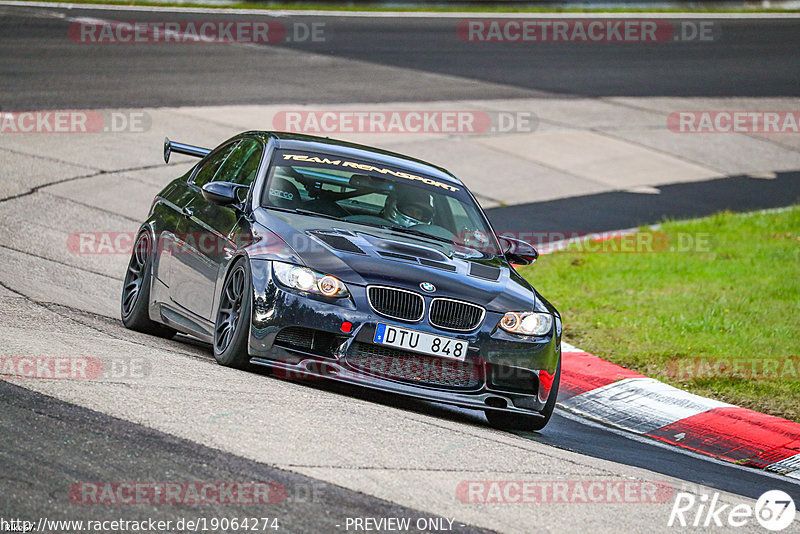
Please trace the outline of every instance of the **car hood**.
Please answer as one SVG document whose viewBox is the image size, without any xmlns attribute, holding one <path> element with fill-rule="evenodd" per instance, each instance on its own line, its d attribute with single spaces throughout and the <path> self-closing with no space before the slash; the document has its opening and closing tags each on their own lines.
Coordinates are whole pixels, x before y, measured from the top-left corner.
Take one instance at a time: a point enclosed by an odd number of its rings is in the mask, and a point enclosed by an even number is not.
<svg viewBox="0 0 800 534">
<path fill-rule="evenodd" d="M 421 293 L 420 283 L 427 282 L 436 286 L 432 296 L 449 297 L 476 303 L 491 311 L 499 312 L 532 310 L 541 307 L 536 293 L 527 281 L 511 268 L 503 256 L 488 254 L 442 241 L 395 232 L 388 229 L 300 214 L 262 209 L 255 211 L 255 221 L 282 238 L 307 267 L 336 277 L 349 284 L 366 285 L 382 285 L 402 288 Z"/>
</svg>

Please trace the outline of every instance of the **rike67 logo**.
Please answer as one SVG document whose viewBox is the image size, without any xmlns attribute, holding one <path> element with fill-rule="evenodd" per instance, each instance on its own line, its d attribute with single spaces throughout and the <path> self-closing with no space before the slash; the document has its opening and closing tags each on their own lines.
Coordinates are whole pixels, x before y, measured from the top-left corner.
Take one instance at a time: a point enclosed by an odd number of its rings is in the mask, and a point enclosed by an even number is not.
<svg viewBox="0 0 800 534">
<path fill-rule="evenodd" d="M 742 527 L 752 523 L 753 518 L 765 529 L 776 532 L 784 530 L 794 522 L 796 515 L 795 503 L 791 496 L 780 490 L 770 490 L 761 495 L 754 506 L 743 503 L 735 505 L 720 503 L 720 494 L 716 491 L 711 497 L 707 494 L 698 495 L 685 492 L 677 492 L 668 522 L 668 526 L 712 528 L 721 527 L 726 529 Z"/>
</svg>

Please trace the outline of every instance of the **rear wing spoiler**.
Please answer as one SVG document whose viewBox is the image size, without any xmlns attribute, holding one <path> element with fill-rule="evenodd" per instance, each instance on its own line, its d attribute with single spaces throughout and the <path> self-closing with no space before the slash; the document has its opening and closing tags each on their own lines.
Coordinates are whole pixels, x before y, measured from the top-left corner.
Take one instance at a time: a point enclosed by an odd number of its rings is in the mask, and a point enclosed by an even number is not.
<svg viewBox="0 0 800 534">
<path fill-rule="evenodd" d="M 204 157 L 211 152 L 211 149 L 175 142 L 166 137 L 164 141 L 164 157 L 165 163 L 168 163 L 172 152 L 183 154 L 200 158 Z"/>
</svg>

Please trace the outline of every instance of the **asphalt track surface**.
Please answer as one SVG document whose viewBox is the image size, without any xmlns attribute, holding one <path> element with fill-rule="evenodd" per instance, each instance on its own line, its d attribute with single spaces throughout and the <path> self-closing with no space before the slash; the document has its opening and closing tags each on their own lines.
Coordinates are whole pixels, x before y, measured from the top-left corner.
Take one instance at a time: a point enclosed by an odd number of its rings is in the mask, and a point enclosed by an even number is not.
<svg viewBox="0 0 800 534">
<path fill-rule="evenodd" d="M 707 43 L 670 43 L 648 47 L 625 45 L 590 46 L 580 45 L 484 45 L 461 43 L 455 36 L 455 20 L 317 18 L 331 29 L 327 43 L 202 48 L 197 46 L 156 44 L 101 47 L 72 43 L 65 37 L 69 21 L 40 9 L 0 8 L 0 105 L 3 109 L 86 108 L 293 102 L 363 102 L 568 95 L 585 96 L 797 96 L 800 67 L 796 57 L 800 23 L 773 20 L 721 21 L 719 41 Z M 75 505 L 64 504 L 65 488 L 75 480 L 116 480 L 123 474 L 134 480 L 176 479 L 186 475 L 199 480 L 269 479 L 282 481 L 288 486 L 319 483 L 324 499 L 314 503 L 290 501 L 279 511 L 288 532 L 330 531 L 343 516 L 419 516 L 419 512 L 359 493 L 174 437 L 43 395 L 0 382 L 1 421 L 5 434 L 18 437 L 0 441 L 3 514 L 75 514 Z M 660 196 L 635 195 L 637 205 L 621 192 L 519 207 L 539 218 L 525 223 L 546 231 L 546 222 L 563 213 L 552 229 L 605 230 L 658 221 L 664 216 L 701 215 L 724 206 L 744 210 L 791 203 L 799 194 L 791 188 L 784 204 L 777 200 L 791 182 L 782 175 L 769 183 L 776 189 L 764 200 L 753 199 L 749 178 L 664 187 Z M 557 413 L 545 431 L 522 436 L 539 443 L 630 466 L 640 467 L 686 481 L 753 498 L 770 489 L 782 489 L 798 499 L 800 492 L 794 482 L 630 438 L 596 424 Z M 474 426 L 486 425 L 480 414 L 443 406 L 376 395 L 349 388 L 315 385 L 310 387 Z M 81 9 L 70 12 L 69 17 L 89 16 L 119 20 L 209 19 L 201 15 L 162 15 Z M 718 200 L 695 205 L 680 200 L 710 190 Z M 151 513 L 186 516 L 186 510 L 159 509 Z M 495 221 L 516 216 L 512 211 L 494 211 Z M 295 55 L 294 49 L 316 52 L 317 56 Z M 215 515 L 213 509 L 203 508 L 199 515 Z M 620 205 L 632 206 L 621 214 Z M 588 201 L 597 209 L 585 210 Z M 463 531 L 479 531 L 465 525 Z"/>
<path fill-rule="evenodd" d="M 104 505 L 99 513 L 76 501 L 70 490 L 77 481 L 162 481 L 173 480 L 270 482 L 282 485 L 284 497 L 279 503 L 260 508 L 258 515 L 278 518 L 282 532 L 319 532 L 342 530 L 346 517 L 384 517 L 429 518 L 433 516 L 370 496 L 204 446 L 0 381 L 0 409 L 5 434 L 16 438 L 0 440 L 4 502 L 0 511 L 6 517 L 27 517 L 31 516 L 104 519 L 122 517 L 176 521 L 188 517 L 252 517 L 253 506 L 231 504 L 167 506 L 137 505 L 133 514 L 127 504 Z M 547 445 L 668 475 L 685 481 L 689 491 L 694 483 L 755 499 L 769 489 L 780 489 L 797 498 L 800 490 L 791 480 L 681 452 L 646 440 L 631 440 L 604 427 L 556 412 L 545 432 L 520 435 Z M 322 390 L 474 425 L 483 425 L 480 415 L 450 407 L 377 394 L 343 386 L 319 386 Z M 453 524 L 453 532 L 487 532 L 458 521 Z M 22 450 L 18 443 L 30 444 Z"/>
<path fill-rule="evenodd" d="M 370 18 L 297 16 L 278 18 L 291 34 L 296 24 L 324 24 L 324 42 L 303 41 L 265 45 L 209 46 L 163 43 L 96 45 L 73 42 L 66 33 L 74 18 L 87 17 L 119 21 L 264 20 L 254 15 L 181 14 L 87 9 L 49 10 L 0 6 L 0 107 L 7 110 L 38 109 L 241 104 L 418 101 L 545 96 L 797 96 L 800 77 L 797 49 L 800 44 L 800 24 L 793 20 L 712 20 L 714 40 L 708 42 L 620 43 L 498 43 L 462 42 L 456 35 L 459 18 Z"/>
<path fill-rule="evenodd" d="M 646 224 L 656 224 L 664 221 L 705 216 L 724 210 L 741 212 L 782 207 L 800 202 L 800 172 L 778 172 L 774 178 L 766 179 L 747 176 L 732 176 L 713 180 L 661 186 L 658 194 L 645 194 L 620 191 L 572 197 L 550 201 L 520 204 L 486 210 L 496 230 L 513 232 L 532 228 L 539 232 L 566 232 L 571 235 L 631 228 Z"/>
<path fill-rule="evenodd" d="M 3 461 L 3 513 L 5 517 L 27 517 L 32 510 L 44 517 L 54 518 L 64 514 L 72 518 L 87 517 L 87 511 L 72 487 L 76 479 L 86 481 L 105 480 L 112 471 L 126 480 L 172 481 L 176 475 L 200 481 L 249 481 L 270 483 L 277 493 L 269 493 L 270 504 L 260 509 L 258 516 L 277 519 L 281 532 L 330 532 L 336 524 L 345 525 L 345 517 L 405 517 L 415 521 L 431 516 L 360 493 L 228 454 L 137 425 L 70 404 L 0 381 L 0 406 L 6 431 L 17 436 L 15 440 L 2 440 L 0 455 Z M 154 504 L 137 505 L 136 517 L 175 521 L 187 517 L 253 517 L 253 505 L 247 504 L 187 504 L 179 508 Z M 131 517 L 129 504 L 117 503 L 103 507 L 103 518 Z M 457 532 L 488 532 L 455 522 L 452 529 Z M 19 455 L 19 441 L 31 444 L 26 455 Z"/>
</svg>

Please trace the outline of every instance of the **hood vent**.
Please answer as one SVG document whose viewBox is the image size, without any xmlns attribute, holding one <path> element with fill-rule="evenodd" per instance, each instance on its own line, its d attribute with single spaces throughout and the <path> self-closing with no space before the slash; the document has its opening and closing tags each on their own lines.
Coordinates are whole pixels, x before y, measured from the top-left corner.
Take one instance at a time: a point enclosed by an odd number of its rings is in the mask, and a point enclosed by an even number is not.
<svg viewBox="0 0 800 534">
<path fill-rule="evenodd" d="M 379 251 L 378 253 L 380 256 L 398 260 L 407 261 L 415 263 L 417 262 L 417 258 L 412 256 L 401 254 L 391 252 L 387 252 Z"/>
<path fill-rule="evenodd" d="M 337 228 L 333 228 L 334 231 L 339 234 L 351 237 L 357 237 L 357 235 L 353 232 L 347 229 Z"/>
<path fill-rule="evenodd" d="M 429 267 L 441 269 L 446 270 L 451 272 L 455 272 L 457 270 L 455 265 L 453 265 L 446 263 L 420 258 L 419 261 L 421 264 Z"/>
<path fill-rule="evenodd" d="M 424 258 L 418 258 L 408 255 L 391 252 L 379 251 L 378 254 L 383 257 L 401 261 L 405 261 L 413 263 L 418 263 L 425 266 L 445 270 L 451 272 L 456 272 L 457 269 L 455 265 L 450 264 L 438 261 L 434 261 Z"/>
<path fill-rule="evenodd" d="M 492 281 L 496 281 L 499 280 L 501 272 L 500 269 L 473 262 L 470 266 L 470 270 L 469 274 L 472 276 Z"/>
<path fill-rule="evenodd" d="M 357 254 L 366 254 L 364 251 L 351 241 L 343 236 L 318 232 L 312 232 L 313 235 L 321 240 L 332 248 L 339 251 Z"/>
<path fill-rule="evenodd" d="M 388 253 L 410 256 L 415 258 L 426 259 L 433 261 L 445 261 L 449 258 L 442 253 L 432 249 L 399 242 L 380 239 L 367 238 L 372 244 L 381 254 Z"/>
</svg>

